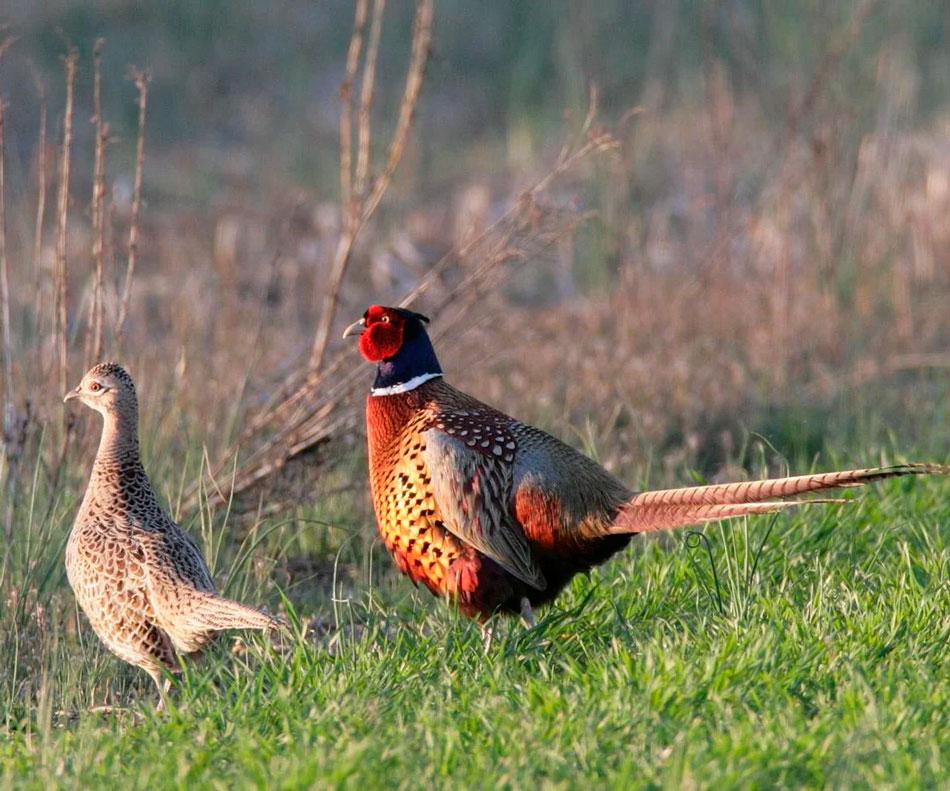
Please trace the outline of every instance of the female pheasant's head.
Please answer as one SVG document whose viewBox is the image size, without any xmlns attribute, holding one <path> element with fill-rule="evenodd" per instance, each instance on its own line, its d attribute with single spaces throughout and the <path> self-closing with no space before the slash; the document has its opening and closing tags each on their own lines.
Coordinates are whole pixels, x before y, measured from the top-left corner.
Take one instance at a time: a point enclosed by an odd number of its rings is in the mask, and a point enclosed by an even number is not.
<svg viewBox="0 0 950 791">
<path fill-rule="evenodd" d="M 359 349 L 366 360 L 377 364 L 377 374 L 371 393 L 376 396 L 392 395 L 409 391 L 436 377 L 442 376 L 442 371 L 424 326 L 430 321 L 426 316 L 405 309 L 372 305 L 366 310 L 363 317 L 346 328 L 343 337 L 359 335 Z"/>
<path fill-rule="evenodd" d="M 129 374 L 119 364 L 112 362 L 97 364 L 84 375 L 79 385 L 65 395 L 64 402 L 76 399 L 105 416 L 121 414 L 133 418 L 137 416 L 137 399 L 134 384 Z"/>
</svg>

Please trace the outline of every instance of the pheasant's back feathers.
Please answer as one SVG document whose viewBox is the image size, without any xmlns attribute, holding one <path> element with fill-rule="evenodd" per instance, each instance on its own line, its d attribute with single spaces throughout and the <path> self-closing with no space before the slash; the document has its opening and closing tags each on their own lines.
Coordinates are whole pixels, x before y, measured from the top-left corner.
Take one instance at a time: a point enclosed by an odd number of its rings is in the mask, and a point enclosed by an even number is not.
<svg viewBox="0 0 950 791">
<path fill-rule="evenodd" d="M 435 423 L 435 427 L 460 441 L 470 448 L 496 457 L 507 463 L 513 462 L 518 447 L 513 429 L 516 427 L 511 420 L 494 411 L 471 411 L 460 409 L 451 411 L 440 412 Z"/>
</svg>

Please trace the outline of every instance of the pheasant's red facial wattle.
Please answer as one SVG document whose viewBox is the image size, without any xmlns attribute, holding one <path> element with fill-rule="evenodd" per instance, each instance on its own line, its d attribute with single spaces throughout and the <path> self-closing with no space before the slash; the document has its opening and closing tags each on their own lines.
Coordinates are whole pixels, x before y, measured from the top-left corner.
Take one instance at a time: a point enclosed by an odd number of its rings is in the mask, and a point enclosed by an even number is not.
<svg viewBox="0 0 950 791">
<path fill-rule="evenodd" d="M 369 362 L 378 362 L 393 357 L 401 348 L 404 340 L 405 318 L 394 310 L 375 305 L 369 308 L 364 316 L 365 328 L 359 339 L 359 347 L 362 354 Z"/>
</svg>

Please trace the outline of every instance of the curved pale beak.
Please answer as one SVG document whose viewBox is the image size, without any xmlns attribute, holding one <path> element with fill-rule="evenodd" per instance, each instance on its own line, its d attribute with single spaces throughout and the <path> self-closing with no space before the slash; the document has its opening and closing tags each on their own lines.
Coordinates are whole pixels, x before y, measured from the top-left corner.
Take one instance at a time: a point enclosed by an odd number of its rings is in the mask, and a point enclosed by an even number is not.
<svg viewBox="0 0 950 791">
<path fill-rule="evenodd" d="M 81 386 L 76 387 L 65 394 L 63 401 L 65 403 L 69 401 L 80 397 L 81 391 Z"/>
<path fill-rule="evenodd" d="M 345 338 L 356 335 L 362 335 L 365 331 L 365 319 L 361 318 L 347 327 L 344 331 L 342 337 Z"/>
</svg>

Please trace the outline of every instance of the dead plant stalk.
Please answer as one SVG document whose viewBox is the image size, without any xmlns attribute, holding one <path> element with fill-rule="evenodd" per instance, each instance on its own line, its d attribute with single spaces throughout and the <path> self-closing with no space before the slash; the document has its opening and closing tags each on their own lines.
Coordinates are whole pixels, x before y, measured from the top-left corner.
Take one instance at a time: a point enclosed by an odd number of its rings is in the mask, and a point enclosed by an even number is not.
<svg viewBox="0 0 950 791">
<path fill-rule="evenodd" d="M 108 125 L 104 123 L 102 116 L 101 97 L 101 55 L 104 39 L 97 39 L 94 50 L 94 78 L 93 91 L 94 115 L 92 120 L 95 128 L 95 148 L 92 202 L 93 240 L 92 255 L 94 263 L 94 276 L 92 310 L 92 321 L 89 328 L 91 339 L 87 339 L 87 352 L 90 352 L 91 360 L 87 359 L 87 363 L 100 361 L 102 355 L 104 302 L 103 296 L 104 244 L 105 207 L 105 148 L 108 138 Z"/>
<path fill-rule="evenodd" d="M 42 254 L 43 232 L 45 221 L 47 186 L 47 107 L 45 95 L 45 87 L 41 81 L 37 78 L 37 91 L 40 103 L 40 113 L 37 156 L 37 204 L 35 220 L 32 263 L 35 271 L 39 270 Z"/>
<path fill-rule="evenodd" d="M 70 160 L 72 140 L 73 106 L 76 69 L 78 54 L 75 48 L 71 48 L 64 60 L 66 88 L 66 98 L 57 201 L 57 237 L 55 278 L 56 288 L 56 298 L 55 339 L 57 354 L 60 393 L 65 393 L 68 386 L 68 351 L 67 347 L 68 325 L 68 297 L 67 284 L 68 272 L 67 255 L 68 233 L 68 206 L 70 175 Z M 64 420 L 68 419 L 64 412 Z"/>
<path fill-rule="evenodd" d="M 145 71 L 137 70 L 132 73 L 138 92 L 138 128 L 132 204 L 128 241 L 128 255 L 126 275 L 114 334 L 116 347 L 120 346 L 129 310 L 132 286 L 137 258 L 144 158 L 145 126 L 150 75 Z"/>
<path fill-rule="evenodd" d="M 5 143 L 4 139 L 5 105 L 0 99 L 0 331 L 2 331 L 2 368 L 4 381 L 3 438 L 5 454 L 9 457 L 16 422 L 15 407 L 15 397 L 13 377 L 13 348 L 10 321 L 10 294 L 8 264 L 6 246 L 5 168 Z"/>
<path fill-rule="evenodd" d="M 357 134 L 358 149 L 355 171 L 352 166 L 352 115 L 353 109 L 352 86 L 358 67 L 366 21 L 368 0 L 360 0 L 356 8 L 353 31 L 347 57 L 346 74 L 340 90 L 342 104 L 340 129 L 341 167 L 341 191 L 343 226 L 333 259 L 328 289 L 312 349 L 309 368 L 316 372 L 322 368 L 339 300 L 339 295 L 358 235 L 374 213 L 387 189 L 404 153 L 415 114 L 429 56 L 433 21 L 433 0 L 417 0 L 413 29 L 410 60 L 396 127 L 389 145 L 386 163 L 367 193 L 368 174 L 371 162 L 371 119 L 375 90 L 376 66 L 385 0 L 374 0 L 369 40 L 364 60 Z"/>
</svg>

